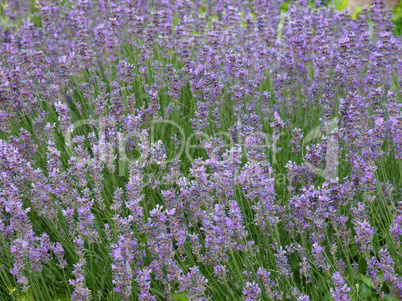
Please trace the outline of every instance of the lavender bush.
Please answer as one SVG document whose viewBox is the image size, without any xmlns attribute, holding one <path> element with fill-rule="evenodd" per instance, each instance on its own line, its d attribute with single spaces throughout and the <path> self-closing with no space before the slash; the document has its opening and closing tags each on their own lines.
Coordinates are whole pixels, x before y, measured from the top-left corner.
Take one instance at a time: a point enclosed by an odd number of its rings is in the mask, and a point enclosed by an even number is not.
<svg viewBox="0 0 402 301">
<path fill-rule="evenodd" d="M 354 19 L 332 7 L 301 0 L 285 4 L 276 0 L 160 1 L 14 0 L 1 5 L 0 96 L 0 300 L 402 300 L 402 194 L 402 39 L 393 35 L 392 14 L 377 0 Z"/>
</svg>

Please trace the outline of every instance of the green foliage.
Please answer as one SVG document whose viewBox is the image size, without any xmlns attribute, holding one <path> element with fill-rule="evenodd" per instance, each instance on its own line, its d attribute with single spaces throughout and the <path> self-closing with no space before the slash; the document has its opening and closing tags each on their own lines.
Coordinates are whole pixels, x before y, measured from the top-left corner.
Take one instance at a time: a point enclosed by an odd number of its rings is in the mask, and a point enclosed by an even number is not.
<svg viewBox="0 0 402 301">
<path fill-rule="evenodd" d="M 288 7 L 292 1 L 284 2 L 286 1 L 282 2 L 280 6 L 281 12 L 283 12 L 283 13 L 288 11 Z"/>
<path fill-rule="evenodd" d="M 401 35 L 402 33 L 402 0 L 401 2 L 400 0 L 398 5 L 394 10 L 394 16 L 393 21 L 395 25 L 395 31 L 394 31 L 396 35 Z"/>
<path fill-rule="evenodd" d="M 351 16 L 353 19 L 356 19 L 358 15 L 363 9 L 361 6 L 357 6 L 355 10 Z"/>
<path fill-rule="evenodd" d="M 348 0 L 331 0 L 329 4 L 331 5 L 335 5 L 335 7 L 337 10 L 341 10 L 341 11 L 346 9 L 348 5 Z"/>
<path fill-rule="evenodd" d="M 12 286 L 13 285 L 9 285 L 8 287 L 9 293 L 12 298 L 17 301 L 28 301 L 33 300 L 33 297 L 31 292 L 29 291 L 25 293 L 19 293 L 17 292 L 17 288 Z"/>
<path fill-rule="evenodd" d="M 188 299 L 185 293 L 179 293 L 177 294 L 172 294 L 173 299 L 179 301 L 188 301 Z"/>
</svg>

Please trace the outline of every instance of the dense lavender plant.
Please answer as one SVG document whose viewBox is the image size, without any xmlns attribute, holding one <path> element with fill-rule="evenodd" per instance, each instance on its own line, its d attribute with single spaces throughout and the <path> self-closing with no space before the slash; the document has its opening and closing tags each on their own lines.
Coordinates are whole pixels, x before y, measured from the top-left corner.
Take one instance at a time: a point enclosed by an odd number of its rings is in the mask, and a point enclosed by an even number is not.
<svg viewBox="0 0 402 301">
<path fill-rule="evenodd" d="M 354 19 L 330 6 L 322 6 L 320 1 L 233 1 L 75 1 L 19 0 L 2 4 L 0 28 L 0 275 L 0 299 L 36 299 L 109 300 L 266 300 L 319 300 L 326 296 L 339 300 L 379 298 L 401 299 L 401 178 L 402 138 L 401 97 L 402 75 L 401 38 L 394 36 L 390 13 L 382 0 L 377 0 Z"/>
</svg>

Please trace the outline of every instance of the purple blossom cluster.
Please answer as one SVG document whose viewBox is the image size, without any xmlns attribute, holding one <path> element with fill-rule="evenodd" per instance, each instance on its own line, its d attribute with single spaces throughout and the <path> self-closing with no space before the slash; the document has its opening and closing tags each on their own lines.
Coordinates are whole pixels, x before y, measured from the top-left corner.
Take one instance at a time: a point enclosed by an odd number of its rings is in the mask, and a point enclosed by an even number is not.
<svg viewBox="0 0 402 301">
<path fill-rule="evenodd" d="M 387 298 L 402 299 L 401 255 L 402 219 L 402 39 L 392 34 L 393 24 L 382 0 L 375 0 L 354 19 L 343 12 L 304 0 L 284 4 L 277 0 L 157 1 L 75 1 L 21 0 L 8 3 L 1 8 L 0 40 L 0 275 L 5 284 L 0 284 L 0 300 L 8 286 L 40 301 L 62 295 L 73 300 L 203 300 L 319 300 L 332 296 L 336 300 Z"/>
</svg>

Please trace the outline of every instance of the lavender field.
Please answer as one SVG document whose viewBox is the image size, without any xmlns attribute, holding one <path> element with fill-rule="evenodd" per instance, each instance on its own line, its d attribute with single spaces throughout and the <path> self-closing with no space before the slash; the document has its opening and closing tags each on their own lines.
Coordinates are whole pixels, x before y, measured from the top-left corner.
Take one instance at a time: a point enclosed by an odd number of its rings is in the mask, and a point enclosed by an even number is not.
<svg viewBox="0 0 402 301">
<path fill-rule="evenodd" d="M 152 1 L 64 0 L 1 0 L 0 13 L 0 300 L 31 301 L 100 300 L 198 300 L 320 300 L 402 300 L 402 37 L 395 34 L 391 11 L 384 10 L 384 1 L 376 0 L 353 18 L 335 7 L 305 0 L 286 2 L 279 0 L 156 0 Z"/>
</svg>

